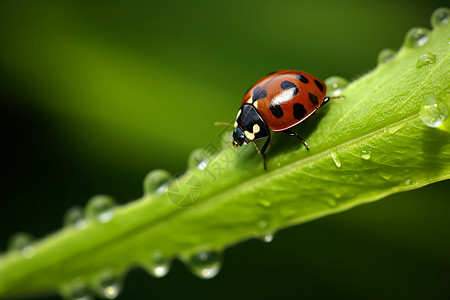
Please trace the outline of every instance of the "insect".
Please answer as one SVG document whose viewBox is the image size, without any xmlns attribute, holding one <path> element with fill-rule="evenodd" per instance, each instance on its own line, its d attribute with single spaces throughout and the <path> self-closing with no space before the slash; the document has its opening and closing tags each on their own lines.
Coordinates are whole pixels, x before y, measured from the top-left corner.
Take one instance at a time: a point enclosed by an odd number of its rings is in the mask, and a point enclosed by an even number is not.
<svg viewBox="0 0 450 300">
<path fill-rule="evenodd" d="M 309 151 L 308 145 L 304 139 L 290 129 L 303 121 L 313 114 L 316 110 L 328 102 L 331 98 L 326 96 L 326 86 L 323 81 L 305 72 L 290 70 L 283 70 L 269 74 L 258 81 L 246 92 L 244 96 L 234 124 L 233 139 L 232 144 L 237 148 L 245 144 L 253 143 L 258 152 L 262 154 L 264 162 L 264 169 L 267 170 L 265 152 L 271 140 L 271 131 L 280 131 L 292 137 L 298 138 Z M 267 139 L 260 151 L 254 141 L 265 138 Z M 217 123 L 215 124 L 232 125 L 227 123 Z"/>
</svg>

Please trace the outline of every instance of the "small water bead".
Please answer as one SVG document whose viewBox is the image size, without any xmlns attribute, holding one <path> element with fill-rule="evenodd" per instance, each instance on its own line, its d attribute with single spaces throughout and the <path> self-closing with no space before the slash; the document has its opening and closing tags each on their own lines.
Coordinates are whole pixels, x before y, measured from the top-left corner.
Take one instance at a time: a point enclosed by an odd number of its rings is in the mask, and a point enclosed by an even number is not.
<svg viewBox="0 0 450 300">
<path fill-rule="evenodd" d="M 62 297 L 63 298 L 67 300 L 93 300 L 94 298 L 93 294 L 87 289 L 85 285 L 82 281 L 77 279 L 78 280 L 75 280 L 70 284 L 63 287 L 60 292 Z"/>
<path fill-rule="evenodd" d="M 262 220 L 258 222 L 258 226 L 261 228 L 267 228 L 268 225 L 267 222 L 268 221 Z"/>
<path fill-rule="evenodd" d="M 109 272 L 104 272 L 98 279 L 94 287 L 98 295 L 107 299 L 115 299 L 119 294 L 122 290 L 122 284 L 121 279 L 120 279 L 111 273 Z"/>
<path fill-rule="evenodd" d="M 449 112 L 448 107 L 444 100 L 439 97 L 434 95 L 430 95 L 424 101 L 420 110 L 420 115 L 419 115 L 421 119 L 426 125 L 430 127 L 435 128 L 441 125 L 447 119 Z"/>
<path fill-rule="evenodd" d="M 114 210 L 116 203 L 114 199 L 109 196 L 103 195 L 97 195 L 90 199 L 87 204 L 85 209 L 85 213 L 86 217 L 90 219 L 94 219 L 102 223 L 107 223 L 113 218 L 114 214 Z"/>
<path fill-rule="evenodd" d="M 190 155 L 188 161 L 188 167 L 191 168 L 196 168 L 200 170 L 204 170 L 208 166 L 209 160 L 208 156 L 204 149 L 195 149 Z"/>
<path fill-rule="evenodd" d="M 259 200 L 258 202 L 260 206 L 265 207 L 263 208 L 268 208 L 272 206 L 272 202 L 268 200 Z"/>
<path fill-rule="evenodd" d="M 445 25 L 449 22 L 450 16 L 450 9 L 442 7 L 437 9 L 432 13 L 431 20 L 431 24 L 433 28 L 439 27 Z"/>
<path fill-rule="evenodd" d="M 326 203 L 328 203 L 326 204 L 332 208 L 336 207 L 337 205 L 337 201 L 334 199 L 330 199 L 332 198 L 328 199 L 327 199 Z M 338 199 L 342 197 L 342 194 L 338 193 L 334 193 L 334 196 Z"/>
<path fill-rule="evenodd" d="M 78 206 L 75 206 L 68 209 L 64 216 L 64 226 L 67 227 L 72 227 L 72 226 L 77 229 L 82 229 L 86 228 L 87 224 L 87 222 L 84 216 L 83 208 Z"/>
<path fill-rule="evenodd" d="M 340 168 L 342 164 L 341 163 L 339 155 L 335 152 L 331 152 L 330 155 L 333 161 L 336 166 L 336 167 Z"/>
<path fill-rule="evenodd" d="M 217 275 L 220 270 L 221 266 L 221 262 L 222 258 L 220 252 L 210 251 L 204 251 L 206 252 L 201 252 L 192 256 L 189 261 L 190 266 L 193 273 L 203 279 L 208 279 L 212 278 Z"/>
<path fill-rule="evenodd" d="M 406 35 L 404 42 L 405 47 L 420 47 L 424 45 L 428 40 L 429 34 L 429 30 L 425 28 L 420 27 L 417 27 L 410 29 Z"/>
<path fill-rule="evenodd" d="M 34 237 L 30 234 L 22 232 L 21 232 L 14 234 L 10 239 L 8 243 L 8 250 L 10 250 L 15 251 L 13 250 L 19 251 L 23 257 L 28 259 L 33 257 L 35 254 L 35 249 L 32 243 L 34 241 Z"/>
<path fill-rule="evenodd" d="M 325 80 L 325 84 L 327 85 L 327 94 L 331 95 L 332 96 L 338 96 L 342 94 L 342 92 L 347 86 L 349 82 L 345 79 L 341 77 L 337 76 L 332 76 Z"/>
<path fill-rule="evenodd" d="M 435 62 L 436 58 L 436 56 L 428 52 L 420 56 L 416 64 L 416 67 L 421 67 L 432 64 Z"/>
<path fill-rule="evenodd" d="M 231 130 L 227 130 L 221 134 L 220 137 L 220 145 L 223 147 L 232 147 L 232 143 L 233 131 Z"/>
<path fill-rule="evenodd" d="M 378 56 L 377 61 L 379 65 L 388 63 L 389 62 L 395 57 L 396 53 L 396 51 L 392 49 L 385 49 L 381 51 Z"/>
<path fill-rule="evenodd" d="M 371 151 L 366 149 L 362 149 L 361 152 L 361 157 L 365 160 L 370 160 L 371 156 Z"/>
<path fill-rule="evenodd" d="M 169 272 L 171 263 L 171 260 L 167 258 L 162 257 L 160 253 L 158 252 L 153 255 L 151 260 L 150 263 L 145 265 L 145 269 L 153 276 L 159 278 L 164 277 Z"/>
<path fill-rule="evenodd" d="M 263 241 L 266 243 L 269 243 L 273 241 L 274 237 L 272 234 L 267 234 L 263 237 Z"/>
<path fill-rule="evenodd" d="M 169 182 L 172 178 L 172 176 L 169 172 L 165 170 L 158 169 L 150 172 L 145 176 L 143 186 L 145 195 L 153 194 L 156 195 L 161 194 L 167 191 Z"/>
</svg>

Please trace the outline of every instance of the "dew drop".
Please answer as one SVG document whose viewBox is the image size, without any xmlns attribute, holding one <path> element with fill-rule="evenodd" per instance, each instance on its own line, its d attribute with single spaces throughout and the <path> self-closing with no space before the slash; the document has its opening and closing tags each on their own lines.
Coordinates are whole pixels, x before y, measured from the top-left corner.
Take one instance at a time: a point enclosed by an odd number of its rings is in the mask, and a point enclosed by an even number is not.
<svg viewBox="0 0 450 300">
<path fill-rule="evenodd" d="M 159 252 L 156 252 L 152 257 L 150 261 L 150 263 L 145 264 L 144 267 L 152 276 L 159 278 L 166 276 L 170 270 L 171 260 L 163 257 L 162 256 Z"/>
<path fill-rule="evenodd" d="M 371 156 L 371 151 L 366 149 L 362 149 L 361 152 L 361 157 L 365 160 L 370 160 Z"/>
<path fill-rule="evenodd" d="M 91 300 L 95 299 L 91 292 L 87 289 L 85 284 L 79 279 L 75 279 L 71 284 L 63 286 L 60 293 L 61 293 L 62 298 L 63 298 L 67 300 Z"/>
<path fill-rule="evenodd" d="M 273 241 L 274 237 L 272 234 L 267 234 L 263 237 L 263 241 L 266 243 L 269 243 Z"/>
<path fill-rule="evenodd" d="M 217 275 L 220 270 L 221 266 L 221 262 L 222 258 L 220 253 L 213 251 L 205 251 L 194 255 L 189 259 L 189 264 L 193 273 L 203 279 L 208 279 L 212 278 Z"/>
<path fill-rule="evenodd" d="M 165 170 L 158 169 L 150 172 L 145 176 L 143 186 L 145 195 L 152 195 L 150 194 L 156 195 L 161 194 L 167 191 L 168 187 L 168 185 L 172 177 L 172 176 L 169 172 Z"/>
<path fill-rule="evenodd" d="M 267 228 L 268 225 L 267 222 L 268 221 L 262 220 L 260 222 L 259 220 L 258 226 L 261 228 Z"/>
<path fill-rule="evenodd" d="M 35 249 L 32 243 L 34 239 L 34 237 L 30 234 L 22 232 L 21 232 L 14 234 L 10 239 L 8 243 L 8 250 L 16 251 L 20 251 L 21 255 L 25 258 L 28 259 L 32 258 L 35 254 Z"/>
<path fill-rule="evenodd" d="M 209 160 L 208 156 L 204 149 L 195 149 L 190 155 L 188 161 L 188 167 L 191 168 L 196 168 L 200 170 L 204 170 L 208 166 Z"/>
<path fill-rule="evenodd" d="M 416 67 L 419 68 L 424 66 L 429 65 L 434 63 L 436 59 L 435 55 L 432 54 L 428 52 L 420 56 L 416 64 Z"/>
<path fill-rule="evenodd" d="M 391 181 L 393 177 L 393 176 L 392 172 L 380 171 L 378 173 L 383 179 L 387 181 Z"/>
<path fill-rule="evenodd" d="M 258 202 L 260 206 L 265 207 L 263 208 L 268 208 L 272 206 L 272 205 L 271 201 L 267 200 L 259 200 Z"/>
<path fill-rule="evenodd" d="M 334 163 L 336 166 L 336 167 L 340 168 L 342 164 L 341 163 L 339 155 L 335 152 L 331 152 L 330 154 L 332 159 L 333 159 Z"/>
<path fill-rule="evenodd" d="M 431 24 L 433 28 L 439 27 L 444 25 L 448 23 L 449 21 L 450 13 L 450 9 L 442 7 L 437 9 L 432 13 L 431 20 Z"/>
<path fill-rule="evenodd" d="M 406 35 L 404 42 L 405 47 L 420 47 L 424 45 L 428 40 L 429 30 L 425 28 L 417 27 L 410 29 Z"/>
<path fill-rule="evenodd" d="M 232 147 L 232 135 L 233 131 L 229 130 L 228 130 L 224 132 L 220 135 L 220 145 L 223 147 Z"/>
<path fill-rule="evenodd" d="M 67 227 L 73 227 L 77 229 L 82 229 L 86 228 L 87 224 L 87 222 L 84 216 L 84 213 L 82 208 L 78 206 L 75 206 L 68 209 L 64 216 L 64 226 Z"/>
<path fill-rule="evenodd" d="M 337 206 L 337 201 L 334 199 L 327 199 L 326 204 L 327 202 L 327 205 L 333 208 Z M 338 199 L 342 197 L 342 194 L 338 193 L 334 193 L 334 197 Z"/>
<path fill-rule="evenodd" d="M 384 49 L 378 54 L 378 58 L 377 61 L 379 65 L 385 64 L 389 62 L 395 57 L 396 53 L 396 51 L 392 49 Z"/>
<path fill-rule="evenodd" d="M 325 84 L 327 85 L 327 93 L 328 93 L 332 96 L 339 96 L 346 87 L 348 85 L 348 81 L 345 79 L 341 77 L 337 76 L 332 76 L 325 80 Z"/>
<path fill-rule="evenodd" d="M 424 101 L 420 110 L 420 118 L 427 126 L 435 128 L 439 126 L 447 119 L 449 111 L 447 104 L 439 97 L 434 95 L 430 95 Z"/>
<path fill-rule="evenodd" d="M 122 284 L 121 280 L 110 272 L 105 272 L 101 274 L 94 286 L 94 288 L 98 295 L 104 298 L 109 299 L 114 299 L 119 295 L 122 290 Z"/>
<path fill-rule="evenodd" d="M 91 198 L 88 202 L 85 209 L 85 213 L 86 217 L 90 219 L 94 219 L 102 223 L 107 223 L 113 218 L 114 214 L 114 210 L 116 203 L 114 199 L 109 196 L 103 195 L 98 195 Z"/>
</svg>

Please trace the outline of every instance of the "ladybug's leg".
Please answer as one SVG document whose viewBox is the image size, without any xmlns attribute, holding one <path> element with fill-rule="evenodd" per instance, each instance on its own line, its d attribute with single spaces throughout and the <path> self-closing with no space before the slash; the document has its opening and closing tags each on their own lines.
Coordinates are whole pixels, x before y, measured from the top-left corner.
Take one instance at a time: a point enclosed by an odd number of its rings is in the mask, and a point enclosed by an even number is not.
<svg viewBox="0 0 450 300">
<path fill-rule="evenodd" d="M 269 144 L 271 139 L 271 135 L 270 130 L 268 136 L 268 137 L 262 148 L 260 152 L 262 154 L 264 162 L 264 170 L 267 170 L 266 163 L 266 157 L 265 152 Z"/>
<path fill-rule="evenodd" d="M 301 140 L 301 141 L 309 152 L 309 148 L 305 140 L 301 137 L 295 132 L 289 130 L 285 130 L 283 131 L 282 132 L 292 137 L 296 137 Z"/>
<path fill-rule="evenodd" d="M 261 153 L 259 149 L 254 141 L 251 141 L 258 153 L 259 155 Z"/>
</svg>

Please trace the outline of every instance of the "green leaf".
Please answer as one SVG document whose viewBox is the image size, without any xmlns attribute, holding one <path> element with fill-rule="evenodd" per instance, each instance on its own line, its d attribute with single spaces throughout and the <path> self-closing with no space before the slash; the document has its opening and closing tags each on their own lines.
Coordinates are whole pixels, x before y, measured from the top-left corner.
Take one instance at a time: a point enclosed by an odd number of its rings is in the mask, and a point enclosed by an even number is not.
<svg viewBox="0 0 450 300">
<path fill-rule="evenodd" d="M 163 171 L 153 171 L 145 180 L 146 193 L 142 198 L 123 206 L 114 208 L 114 200 L 103 196 L 94 197 L 87 206 L 86 220 L 79 219 L 79 211 L 72 212 L 68 220 L 69 225 L 36 243 L 28 244 L 28 239 L 16 239 L 12 249 L 0 258 L 0 297 L 59 290 L 66 296 L 75 292 L 81 293 L 86 288 L 111 296 L 120 289 L 120 279 L 127 269 L 133 266 L 142 266 L 158 274 L 156 266 L 163 268 L 174 256 L 184 260 L 194 272 L 205 278 L 213 276 L 220 264 L 220 253 L 224 248 L 253 237 L 270 239 L 272 234 L 280 229 L 342 211 L 363 203 L 374 201 L 393 193 L 414 189 L 450 177 L 450 128 L 448 118 L 439 128 L 433 128 L 422 122 L 435 118 L 445 119 L 445 110 L 450 101 L 449 76 L 449 47 L 450 25 L 445 25 L 432 30 L 425 45 L 416 45 L 417 35 L 421 38 L 421 30 L 408 32 L 404 46 L 392 60 L 377 67 L 374 71 L 351 83 L 344 91 L 345 99 L 335 99 L 296 129 L 307 141 L 312 151 L 308 151 L 296 140 L 278 134 L 268 152 L 268 171 L 264 171 L 261 158 L 250 145 L 240 149 L 238 154 L 227 145 L 221 146 L 221 139 L 212 141 L 203 149 L 192 154 L 190 168 L 182 177 L 167 184 L 168 175 Z M 420 58 L 425 54 L 433 56 L 425 62 Z"/>
</svg>

